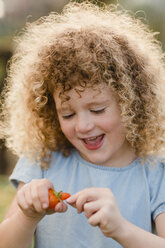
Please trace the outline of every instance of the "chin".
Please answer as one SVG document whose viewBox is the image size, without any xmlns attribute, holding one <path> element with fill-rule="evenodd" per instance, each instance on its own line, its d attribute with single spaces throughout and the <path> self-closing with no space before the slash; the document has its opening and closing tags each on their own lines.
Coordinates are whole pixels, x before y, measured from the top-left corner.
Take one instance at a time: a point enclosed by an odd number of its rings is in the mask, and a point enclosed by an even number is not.
<svg viewBox="0 0 165 248">
<path fill-rule="evenodd" d="M 98 165 L 106 165 L 106 163 L 105 159 L 103 160 L 104 159 L 100 159 L 100 155 L 99 158 L 95 158 L 91 159 L 93 158 L 87 159 L 87 158 L 85 159 L 91 163 Z"/>
</svg>

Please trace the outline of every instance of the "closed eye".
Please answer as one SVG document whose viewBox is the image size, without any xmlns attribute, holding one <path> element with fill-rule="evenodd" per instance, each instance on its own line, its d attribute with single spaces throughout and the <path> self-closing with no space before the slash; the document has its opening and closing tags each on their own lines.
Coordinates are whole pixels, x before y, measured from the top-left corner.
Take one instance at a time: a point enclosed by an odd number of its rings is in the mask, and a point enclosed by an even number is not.
<svg viewBox="0 0 165 248">
<path fill-rule="evenodd" d="M 69 119 L 74 116 L 74 112 L 73 114 L 65 115 L 62 116 L 63 119 Z"/>
<path fill-rule="evenodd" d="M 103 108 L 99 109 L 94 109 L 90 110 L 91 112 L 96 114 L 100 114 L 106 111 L 104 110 L 107 108 Z"/>
</svg>

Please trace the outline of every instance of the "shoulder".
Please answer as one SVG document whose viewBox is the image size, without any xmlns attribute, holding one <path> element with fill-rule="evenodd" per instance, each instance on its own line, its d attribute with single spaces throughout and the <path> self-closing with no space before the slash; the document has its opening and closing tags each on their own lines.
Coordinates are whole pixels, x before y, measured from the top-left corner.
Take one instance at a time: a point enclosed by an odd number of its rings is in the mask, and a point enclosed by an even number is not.
<svg viewBox="0 0 165 248">
<path fill-rule="evenodd" d="M 158 158 L 148 158 L 145 163 L 144 166 L 144 168 L 147 180 L 149 185 L 150 190 L 150 194 L 151 193 L 156 190 L 160 190 L 159 189 L 164 182 L 165 184 L 165 163 L 164 158 L 160 157 Z"/>
<path fill-rule="evenodd" d="M 144 167 L 147 175 L 149 179 L 158 178 L 162 177 L 164 175 L 165 171 L 165 158 L 161 157 L 153 158 L 149 157 L 151 158 L 147 158 L 145 164 L 144 162 Z"/>
<path fill-rule="evenodd" d="M 152 217 L 155 221 L 155 219 L 160 213 L 164 213 L 165 211 L 165 167 L 165 163 L 164 158 L 160 157 L 152 160 L 148 160 L 148 161 L 145 165 L 146 174 L 148 179 L 149 189 L 150 196 L 151 208 Z"/>
<path fill-rule="evenodd" d="M 67 164 L 71 164 L 73 159 L 72 152 L 71 155 L 68 157 L 63 156 L 61 152 L 59 151 L 56 152 L 52 152 L 51 157 L 52 158 L 51 161 L 49 168 L 47 170 L 43 170 L 40 166 L 39 163 L 36 162 L 35 159 L 31 160 L 27 158 L 23 157 L 19 158 L 15 167 L 9 179 L 10 179 L 13 184 L 17 187 L 20 181 L 26 183 L 30 182 L 33 179 L 40 179 L 45 177 L 45 173 L 51 174 L 49 173 L 54 173 L 60 169 L 60 167 L 66 167 Z"/>
<path fill-rule="evenodd" d="M 15 187 L 18 187 L 19 182 L 29 183 L 32 179 L 37 178 L 42 178 L 42 170 L 40 166 L 34 161 L 36 160 L 31 160 L 27 158 L 23 157 L 20 157 L 17 162 L 13 171 L 9 178 L 11 182 L 12 182 Z"/>
</svg>

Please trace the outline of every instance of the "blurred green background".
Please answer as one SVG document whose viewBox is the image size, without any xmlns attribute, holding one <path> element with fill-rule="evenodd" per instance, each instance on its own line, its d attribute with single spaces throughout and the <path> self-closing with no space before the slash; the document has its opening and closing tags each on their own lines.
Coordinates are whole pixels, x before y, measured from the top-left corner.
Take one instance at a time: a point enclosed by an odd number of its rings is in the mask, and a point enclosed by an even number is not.
<svg viewBox="0 0 165 248">
<path fill-rule="evenodd" d="M 46 15 L 51 11 L 60 12 L 65 4 L 66 5 L 69 1 L 65 0 L 36 0 L 38 1 L 30 0 L 0 0 L 0 92 L 2 89 L 5 81 L 6 73 L 7 62 L 13 54 L 14 48 L 13 37 L 18 34 L 22 27 L 25 25 L 26 21 L 33 21 L 44 15 Z M 158 38 L 162 43 L 163 50 L 165 47 L 165 0 L 119 0 L 113 1 L 107 0 L 105 1 L 99 1 L 107 4 L 112 3 L 119 3 L 125 8 L 132 11 L 137 12 L 137 16 L 144 18 L 147 20 L 142 20 L 149 25 L 151 30 L 159 33 Z M 0 220 L 1 222 L 12 200 L 15 190 L 12 186 L 10 182 L 8 181 L 8 177 L 13 169 L 16 162 L 18 158 L 9 151 L 6 148 L 2 140 L 0 140 L 0 147 L 1 145 L 0 154 Z"/>
</svg>

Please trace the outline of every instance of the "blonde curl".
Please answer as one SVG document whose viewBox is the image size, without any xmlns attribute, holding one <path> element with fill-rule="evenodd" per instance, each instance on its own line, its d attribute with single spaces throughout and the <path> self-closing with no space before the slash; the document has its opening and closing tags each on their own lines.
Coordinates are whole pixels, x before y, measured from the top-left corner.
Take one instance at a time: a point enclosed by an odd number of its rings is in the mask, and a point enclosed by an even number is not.
<svg viewBox="0 0 165 248">
<path fill-rule="evenodd" d="M 61 14 L 53 13 L 33 23 L 27 23 L 25 29 L 17 39 L 17 48 L 10 62 L 8 73 L 7 82 L 2 94 L 0 131 L 1 137 L 5 139 L 8 147 L 19 156 L 24 156 L 38 159 L 43 167 L 48 167 L 52 151 L 61 150 L 67 157 L 72 146 L 66 139 L 60 128 L 53 96 L 55 90 L 60 89 L 62 98 L 67 101 L 67 92 L 78 84 L 81 88 L 94 87 L 101 82 L 108 84 L 118 96 L 122 119 L 126 130 L 126 137 L 138 156 L 143 158 L 149 155 L 158 154 L 164 154 L 165 140 L 165 117 L 163 104 L 165 93 L 165 60 L 160 44 L 155 37 L 155 33 L 151 32 L 148 27 L 132 14 L 113 5 L 100 8 L 88 2 L 76 3 L 71 2 L 66 6 Z"/>
</svg>

